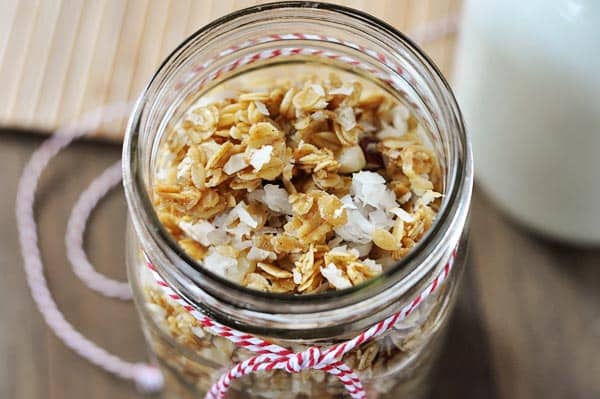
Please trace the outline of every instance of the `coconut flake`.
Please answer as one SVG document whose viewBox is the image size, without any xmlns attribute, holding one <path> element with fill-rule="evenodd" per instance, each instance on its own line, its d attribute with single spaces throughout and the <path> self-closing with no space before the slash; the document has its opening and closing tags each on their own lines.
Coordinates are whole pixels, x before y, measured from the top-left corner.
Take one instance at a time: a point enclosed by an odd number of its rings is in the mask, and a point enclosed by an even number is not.
<svg viewBox="0 0 600 399">
<path fill-rule="evenodd" d="M 177 167 L 177 180 L 180 180 L 189 178 L 192 165 L 193 165 L 193 161 L 190 157 L 186 156 L 182 160 Z"/>
<path fill-rule="evenodd" d="M 375 261 L 375 260 L 368 258 L 362 261 L 363 264 L 374 274 L 379 274 L 382 272 L 383 266 Z"/>
<path fill-rule="evenodd" d="M 293 269 L 292 273 L 293 275 L 293 279 L 294 283 L 298 285 L 302 283 L 302 275 L 298 270 L 294 269 Z"/>
<path fill-rule="evenodd" d="M 347 210 L 347 223 L 336 228 L 335 232 L 346 241 L 356 243 L 364 244 L 371 241 L 371 234 L 374 229 L 372 225 L 366 217 L 358 210 Z"/>
<path fill-rule="evenodd" d="M 354 86 L 342 86 L 340 87 L 331 89 L 327 92 L 331 95 L 344 95 L 348 96 L 352 94 L 354 90 Z"/>
<path fill-rule="evenodd" d="M 311 84 L 310 87 L 315 93 L 322 97 L 326 96 L 325 95 L 325 92 L 322 86 L 318 84 Z"/>
<path fill-rule="evenodd" d="M 268 116 L 270 115 L 268 109 L 264 103 L 260 101 L 256 100 L 258 101 L 254 101 L 254 103 L 258 111 L 262 114 L 266 116 Z"/>
<path fill-rule="evenodd" d="M 349 248 L 356 250 L 358 253 L 360 258 L 367 256 L 370 252 L 372 248 L 373 244 L 372 242 L 367 242 L 369 243 L 359 244 L 353 243 L 349 245 Z"/>
<path fill-rule="evenodd" d="M 223 171 L 228 175 L 231 175 L 243 169 L 248 166 L 248 162 L 246 158 L 245 154 L 241 153 L 239 154 L 235 154 L 230 157 L 223 167 Z"/>
<path fill-rule="evenodd" d="M 253 246 L 250 250 L 247 255 L 247 259 L 251 261 L 262 261 L 268 259 L 275 260 L 278 256 L 273 252 L 261 249 Z"/>
<path fill-rule="evenodd" d="M 357 205 L 353 202 L 353 198 L 349 195 L 345 195 L 340 199 L 343 204 L 343 206 L 345 209 L 349 209 L 354 210 L 358 209 Z"/>
<path fill-rule="evenodd" d="M 329 263 L 325 268 L 321 267 L 320 269 L 321 273 L 327 280 L 327 281 L 337 289 L 343 289 L 348 288 L 352 286 L 349 280 L 343 275 L 341 270 L 336 267 L 333 263 Z"/>
<path fill-rule="evenodd" d="M 312 120 L 321 121 L 326 120 L 327 118 L 326 114 L 322 111 L 317 111 L 313 113 L 310 116 Z"/>
<path fill-rule="evenodd" d="M 226 90 L 224 89 L 207 96 L 202 97 L 195 103 L 196 107 L 204 107 L 228 99 L 234 98 L 238 96 L 240 92 L 233 90 Z"/>
<path fill-rule="evenodd" d="M 271 184 L 266 184 L 264 188 L 255 190 L 248 195 L 248 200 L 260 202 L 266 205 L 271 210 L 278 213 L 292 215 L 292 209 L 287 191 L 279 186 Z"/>
<path fill-rule="evenodd" d="M 402 221 L 407 223 L 411 223 L 415 221 L 415 220 L 414 216 L 407 212 L 407 211 L 400 207 L 398 207 L 390 209 L 390 212 L 398 217 Z"/>
<path fill-rule="evenodd" d="M 353 248 L 350 248 L 346 245 L 341 245 L 330 249 L 329 254 L 336 255 L 341 255 L 343 256 L 349 253 L 350 254 L 354 256 L 359 257 L 359 253 L 357 249 Z"/>
<path fill-rule="evenodd" d="M 409 191 L 407 192 L 399 198 L 398 197 L 398 201 L 400 204 L 404 204 L 410 200 L 412 196 L 412 192 Z"/>
<path fill-rule="evenodd" d="M 382 229 L 387 230 L 393 226 L 394 222 L 393 218 L 389 216 L 384 210 L 380 209 L 376 209 L 369 213 L 369 220 L 375 229 Z"/>
<path fill-rule="evenodd" d="M 364 204 L 378 208 L 382 207 L 388 209 L 397 206 L 396 198 L 394 192 L 388 189 L 385 183 L 385 179 L 377 173 L 368 171 L 362 171 L 353 174 L 351 189 L 351 193 Z"/>
<path fill-rule="evenodd" d="M 191 331 L 196 337 L 200 338 L 204 338 L 206 334 L 202 328 L 198 326 L 191 327 Z"/>
<path fill-rule="evenodd" d="M 220 253 L 212 247 L 211 247 L 207 256 L 203 260 L 203 266 L 207 269 L 216 274 L 228 278 L 235 275 L 238 263 L 236 259 L 222 254 Z"/>
<path fill-rule="evenodd" d="M 423 194 L 419 199 L 419 203 L 425 206 L 429 205 L 432 202 L 437 198 L 443 196 L 439 193 L 431 190 L 426 190 Z"/>
<path fill-rule="evenodd" d="M 342 106 L 344 107 L 339 107 L 337 111 L 336 110 L 337 116 L 337 120 L 345 131 L 349 131 L 356 126 L 356 121 L 354 111 L 351 107 L 347 106 Z"/>
<path fill-rule="evenodd" d="M 245 203 L 242 201 L 233 209 L 237 209 L 237 216 L 239 217 L 240 221 L 241 222 L 255 229 L 258 225 L 258 221 L 255 219 L 253 217 L 248 211 Z"/>
<path fill-rule="evenodd" d="M 208 237 L 208 234 L 214 231 L 215 227 L 211 223 L 204 220 L 201 220 L 194 224 L 187 222 L 183 221 L 179 222 L 178 226 L 185 232 L 187 236 L 193 239 L 198 242 L 204 246 L 209 246 L 211 242 Z"/>
<path fill-rule="evenodd" d="M 211 141 L 207 141 L 202 143 L 199 145 L 205 154 L 207 158 L 208 159 L 213 158 L 212 157 L 216 152 L 220 150 L 221 146 L 221 145 L 212 140 Z"/>
<path fill-rule="evenodd" d="M 260 171 L 261 168 L 270 161 L 273 148 L 271 145 L 266 145 L 253 152 L 250 160 L 250 164 L 254 167 L 255 171 Z"/>
<path fill-rule="evenodd" d="M 288 194 L 286 190 L 276 185 L 270 184 L 264 185 L 264 202 L 267 207 L 272 210 L 276 212 L 287 214 L 292 214 L 292 208 L 290 203 Z"/>
<path fill-rule="evenodd" d="M 250 248 L 253 246 L 253 242 L 250 240 L 235 240 L 232 245 L 233 248 L 239 251 L 246 250 L 244 249 Z"/>
<path fill-rule="evenodd" d="M 379 132 L 376 133 L 376 137 L 380 140 L 393 139 L 398 139 L 404 135 L 407 130 L 407 126 L 405 122 L 404 127 L 396 127 L 396 125 L 392 126 L 385 124 L 384 125 Z"/>
<path fill-rule="evenodd" d="M 407 127 L 407 121 L 410 116 L 410 113 L 407 107 L 401 104 L 399 104 L 392 109 L 392 122 L 395 128 L 401 131 L 406 131 Z"/>
</svg>

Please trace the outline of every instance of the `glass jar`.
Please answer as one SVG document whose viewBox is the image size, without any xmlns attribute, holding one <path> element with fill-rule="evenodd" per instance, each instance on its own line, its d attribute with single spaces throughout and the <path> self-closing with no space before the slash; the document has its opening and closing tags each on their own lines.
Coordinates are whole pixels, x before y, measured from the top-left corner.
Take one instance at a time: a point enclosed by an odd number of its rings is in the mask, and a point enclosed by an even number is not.
<svg viewBox="0 0 600 399">
<path fill-rule="evenodd" d="M 221 374 L 238 362 L 250 358 L 252 353 L 202 327 L 186 309 L 165 295 L 147 267 L 149 261 L 161 277 L 187 304 L 220 323 L 298 352 L 312 346 L 328 346 L 352 338 L 415 301 L 415 297 L 433 282 L 451 261 L 454 265 L 442 286 L 419 304 L 409 316 L 381 335 L 345 355 L 342 360 L 359 374 L 369 398 L 420 397 L 451 311 L 464 265 L 466 229 L 472 186 L 472 162 L 469 142 L 453 94 L 437 68 L 410 40 L 385 23 L 355 10 L 337 6 L 305 2 L 286 2 L 249 8 L 226 16 L 204 27 L 188 39 L 166 59 L 140 97 L 130 120 L 124 148 L 124 185 L 129 209 L 128 260 L 129 277 L 147 341 L 165 375 L 168 393 L 174 398 L 197 398 L 204 394 Z M 157 151 L 169 127 L 203 94 L 235 77 L 243 79 L 250 74 L 264 78 L 285 72 L 287 68 L 301 68 L 317 73 L 330 67 L 377 85 L 407 104 L 419 118 L 442 169 L 444 197 L 436 221 L 422 241 L 407 256 L 375 278 L 355 287 L 338 291 L 300 296 L 258 292 L 232 283 L 199 266 L 174 242 L 159 222 L 152 206 L 151 189 Z M 345 389 L 335 377 L 318 370 L 305 370 L 295 374 L 276 370 L 255 373 L 233 381 L 228 398 L 330 398 L 343 396 Z"/>
</svg>

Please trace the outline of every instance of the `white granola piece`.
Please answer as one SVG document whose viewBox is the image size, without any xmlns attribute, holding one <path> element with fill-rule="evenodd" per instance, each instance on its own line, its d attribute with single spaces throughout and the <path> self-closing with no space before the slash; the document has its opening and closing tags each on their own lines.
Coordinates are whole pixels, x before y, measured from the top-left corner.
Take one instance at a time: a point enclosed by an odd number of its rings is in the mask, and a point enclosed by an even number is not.
<svg viewBox="0 0 600 399">
<path fill-rule="evenodd" d="M 238 90 L 229 90 L 223 89 L 202 97 L 195 103 L 195 107 L 203 107 L 217 103 L 227 99 L 235 98 L 240 94 Z"/>
<path fill-rule="evenodd" d="M 245 202 L 242 201 L 233 208 L 231 212 L 235 212 L 235 214 L 239 219 L 243 223 L 249 226 L 254 229 L 258 226 L 258 222 L 248 211 Z"/>
<path fill-rule="evenodd" d="M 254 101 L 254 103 L 258 111 L 262 114 L 266 116 L 268 116 L 270 115 L 268 109 L 265 104 L 261 101 L 257 101 Z"/>
<path fill-rule="evenodd" d="M 322 111 L 317 111 L 310 115 L 310 116 L 312 120 L 316 120 L 321 121 L 328 119 L 327 118 L 326 114 Z"/>
<path fill-rule="evenodd" d="M 397 207 L 395 208 L 390 209 L 390 212 L 398 217 L 402 221 L 407 223 L 411 223 L 415 221 L 415 217 L 401 207 Z"/>
<path fill-rule="evenodd" d="M 204 338 L 206 335 L 204 329 L 198 326 L 191 327 L 191 331 L 194 335 L 195 336 L 199 338 Z"/>
<path fill-rule="evenodd" d="M 210 271 L 220 276 L 231 279 L 239 275 L 238 268 L 238 263 L 237 259 L 224 255 L 219 252 L 213 247 L 209 247 L 209 252 L 202 262 L 204 267 Z M 241 278 L 237 277 L 234 281 L 241 282 Z"/>
<path fill-rule="evenodd" d="M 273 150 L 273 147 L 270 145 L 266 145 L 253 152 L 250 159 L 250 164 L 254 167 L 255 171 L 260 171 L 262 167 L 270 161 Z"/>
<path fill-rule="evenodd" d="M 355 88 L 351 85 L 345 85 L 347 86 L 343 86 L 336 88 L 330 89 L 327 94 L 334 95 L 344 95 L 348 96 L 352 94 Z"/>
<path fill-rule="evenodd" d="M 243 169 L 249 165 L 245 154 L 241 153 L 239 154 L 235 154 L 230 157 L 223 167 L 223 171 L 228 175 L 231 175 L 238 172 Z"/>
<path fill-rule="evenodd" d="M 398 201 L 400 204 L 404 204 L 409 201 L 412 197 L 412 193 L 413 192 L 409 191 L 407 192 L 399 198 L 398 197 Z"/>
<path fill-rule="evenodd" d="M 311 84 L 310 87 L 312 90 L 320 96 L 323 97 L 325 96 L 325 92 L 323 87 L 321 85 L 317 84 Z"/>
<path fill-rule="evenodd" d="M 386 209 L 392 208 L 398 206 L 394 192 L 387 188 L 385 180 L 380 174 L 369 171 L 362 171 L 353 174 L 351 188 L 351 194 L 360 200 L 363 204 L 372 206 L 376 208 L 382 207 Z"/>
<path fill-rule="evenodd" d="M 286 190 L 274 184 L 266 184 L 263 189 L 258 189 L 248 194 L 249 201 L 257 201 L 263 203 L 271 210 L 275 212 L 288 215 L 292 215 L 292 207 L 289 201 L 289 196 Z"/>
<path fill-rule="evenodd" d="M 244 249 L 250 248 L 253 246 L 253 242 L 250 240 L 242 240 L 236 239 L 232 242 L 231 246 L 235 249 L 239 251 L 246 250 Z"/>
<path fill-rule="evenodd" d="M 344 245 L 336 247 L 330 249 L 329 254 L 332 255 L 339 255 L 344 256 L 349 253 L 350 254 L 354 256 L 359 257 L 359 252 L 358 250 L 354 248 L 350 248 L 349 249 L 347 245 Z"/>
<path fill-rule="evenodd" d="M 229 239 L 226 232 L 217 228 L 211 223 L 205 220 L 201 220 L 194 224 L 182 221 L 178 225 L 186 234 L 186 235 L 204 246 L 215 245 L 219 245 L 227 243 Z"/>
<path fill-rule="evenodd" d="M 407 107 L 402 104 L 397 104 L 392 110 L 392 122 L 394 127 L 403 134 L 407 131 L 407 121 L 410 116 L 410 112 Z"/>
<path fill-rule="evenodd" d="M 437 198 L 443 196 L 439 193 L 432 190 L 426 190 L 423 194 L 418 200 L 417 202 L 422 205 L 425 206 L 429 205 L 432 202 Z"/>
<path fill-rule="evenodd" d="M 357 251 L 359 255 L 360 258 L 367 256 L 370 252 L 373 246 L 373 242 L 368 242 L 363 244 L 357 243 L 350 243 L 349 242 L 348 247 Z"/>
<path fill-rule="evenodd" d="M 329 263 L 325 268 L 321 267 L 320 270 L 322 275 L 326 278 L 329 283 L 337 289 L 343 289 L 351 287 L 352 285 L 348 278 L 344 276 L 341 270 L 336 267 L 334 263 Z"/>
<path fill-rule="evenodd" d="M 190 157 L 186 155 L 183 159 L 177 166 L 177 180 L 185 180 L 189 179 L 192 166 L 193 166 L 194 162 Z"/>
<path fill-rule="evenodd" d="M 336 110 L 337 120 L 340 124 L 344 130 L 348 131 L 356 126 L 356 120 L 354 110 L 348 106 L 340 107 Z"/>
<path fill-rule="evenodd" d="M 393 139 L 399 139 L 405 134 L 407 130 L 407 125 L 403 128 L 398 128 L 394 126 L 389 125 L 384 122 L 382 128 L 376 133 L 376 137 L 380 140 Z"/>
<path fill-rule="evenodd" d="M 269 259 L 274 261 L 277 257 L 277 255 L 273 252 L 261 249 L 253 246 L 250 250 L 247 255 L 247 259 L 253 261 L 261 261 Z"/>
<path fill-rule="evenodd" d="M 286 190 L 276 185 L 270 184 L 264 185 L 264 202 L 267 207 L 273 211 L 285 214 L 292 214 L 292 208 L 290 203 L 288 194 Z"/>
<path fill-rule="evenodd" d="M 339 227 L 335 228 L 335 232 L 346 241 L 356 243 L 365 244 L 371 241 L 371 234 L 374 229 L 372 225 L 366 217 L 358 210 L 347 210 L 347 223 Z"/>
<path fill-rule="evenodd" d="M 368 217 L 369 221 L 372 225 L 374 229 L 378 229 L 389 230 L 394 224 L 394 219 L 387 214 L 383 209 L 376 209 L 373 211 L 369 212 Z"/>
<path fill-rule="evenodd" d="M 213 140 L 209 140 L 211 141 L 206 141 L 200 144 L 199 146 L 205 154 L 208 160 L 209 159 L 221 148 L 221 145 L 217 143 Z"/>
<path fill-rule="evenodd" d="M 379 274 L 382 272 L 383 266 L 375 261 L 375 260 L 368 258 L 362 261 L 363 264 L 374 274 Z"/>
</svg>

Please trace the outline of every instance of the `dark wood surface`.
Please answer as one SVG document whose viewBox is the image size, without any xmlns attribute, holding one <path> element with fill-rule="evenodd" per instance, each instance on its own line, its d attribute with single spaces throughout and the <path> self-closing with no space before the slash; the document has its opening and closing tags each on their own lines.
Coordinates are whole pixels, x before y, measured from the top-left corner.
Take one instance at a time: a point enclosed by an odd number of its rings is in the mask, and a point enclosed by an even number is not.
<svg viewBox="0 0 600 399">
<path fill-rule="evenodd" d="M 476 190 L 471 221 L 471 253 L 456 312 L 452 318 L 446 343 L 432 383 L 432 398 L 518 398 L 600 398 L 600 249 L 578 249 L 549 242 L 532 235 L 503 217 L 482 193 Z M 18 177 L 25 162 L 42 138 L 0 130 L 0 222 L 0 399 L 67 399 L 71 398 L 104 399 L 142 398 L 131 384 L 114 378 L 81 359 L 59 342 L 47 328 L 34 306 L 25 281 L 15 225 L 14 198 Z M 133 305 L 103 298 L 85 288 L 73 274 L 65 257 L 64 242 L 65 225 L 71 208 L 78 195 L 96 175 L 120 156 L 120 149 L 114 145 L 87 142 L 75 144 L 52 163 L 43 178 L 38 197 L 37 213 L 40 224 L 41 245 L 51 290 L 68 320 L 93 340 L 132 361 L 145 358 L 145 350 Z M 90 257 L 100 270 L 112 276 L 124 278 L 124 234 L 126 210 L 122 193 L 115 190 L 94 214 L 87 239 Z"/>
</svg>

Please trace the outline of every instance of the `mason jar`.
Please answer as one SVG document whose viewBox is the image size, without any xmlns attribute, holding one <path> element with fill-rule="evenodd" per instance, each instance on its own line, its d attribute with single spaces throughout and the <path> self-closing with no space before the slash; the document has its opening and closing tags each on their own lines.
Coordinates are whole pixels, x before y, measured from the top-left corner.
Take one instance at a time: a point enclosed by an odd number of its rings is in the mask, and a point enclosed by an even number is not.
<svg viewBox="0 0 600 399">
<path fill-rule="evenodd" d="M 473 172 L 470 145 L 454 95 L 438 69 L 418 47 L 393 27 L 364 13 L 344 7 L 310 2 L 287 2 L 247 8 L 218 19 L 193 34 L 165 60 L 139 98 L 129 122 L 124 148 L 124 184 L 129 213 L 127 252 L 129 278 L 148 345 L 165 376 L 167 398 L 198 398 L 205 394 L 220 376 L 238 363 L 256 355 L 246 345 L 234 342 L 198 321 L 198 313 L 226 328 L 279 346 L 296 353 L 312 348 L 326 348 L 353 338 L 399 312 L 404 315 L 377 336 L 357 346 L 339 359 L 359 377 L 368 398 L 422 397 L 454 302 L 465 262 L 467 221 L 471 197 Z M 380 87 L 407 105 L 425 128 L 425 135 L 441 166 L 443 198 L 436 220 L 426 235 L 405 258 L 384 270 L 382 274 L 360 285 L 337 291 L 303 295 L 267 293 L 249 289 L 217 276 L 192 260 L 173 240 L 158 220 L 152 205 L 152 182 L 157 153 L 166 133 L 190 106 L 206 93 L 233 79 L 255 82 L 299 70 L 317 73 L 331 69 Z M 231 381 L 228 398 L 339 398 L 347 392 L 340 380 L 326 369 L 309 368 L 302 370 L 262 370 Z"/>
</svg>

